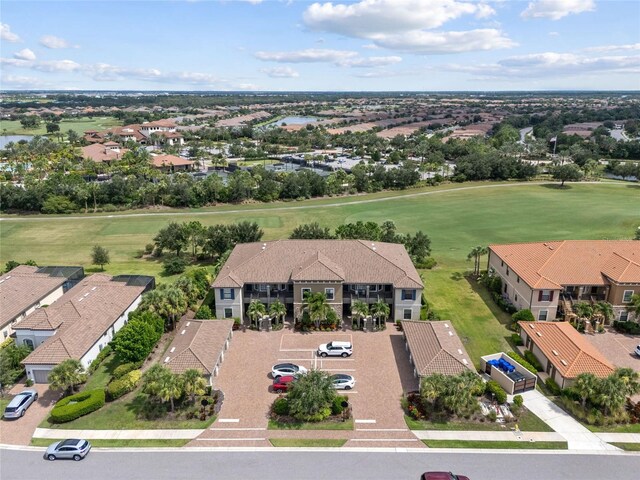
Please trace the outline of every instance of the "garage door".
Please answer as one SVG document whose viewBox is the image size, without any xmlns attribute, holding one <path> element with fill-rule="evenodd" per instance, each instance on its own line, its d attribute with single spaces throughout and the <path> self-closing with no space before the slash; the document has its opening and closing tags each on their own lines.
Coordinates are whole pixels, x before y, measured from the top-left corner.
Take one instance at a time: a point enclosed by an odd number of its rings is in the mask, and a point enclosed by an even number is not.
<svg viewBox="0 0 640 480">
<path fill-rule="evenodd" d="M 32 370 L 32 371 L 34 378 L 35 383 L 45 383 L 43 384 L 49 383 L 48 376 L 50 372 L 50 370 Z"/>
</svg>

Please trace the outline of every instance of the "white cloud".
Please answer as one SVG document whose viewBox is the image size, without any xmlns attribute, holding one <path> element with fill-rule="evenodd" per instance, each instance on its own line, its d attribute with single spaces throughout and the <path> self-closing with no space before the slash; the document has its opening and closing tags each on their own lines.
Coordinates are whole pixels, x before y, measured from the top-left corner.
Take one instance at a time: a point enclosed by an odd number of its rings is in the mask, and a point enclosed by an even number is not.
<svg viewBox="0 0 640 480">
<path fill-rule="evenodd" d="M 347 51 L 323 49 L 305 49 L 305 50 L 282 52 L 273 52 L 259 51 L 255 53 L 255 57 L 264 61 L 271 61 L 283 63 L 318 63 L 322 62 L 335 63 L 356 57 L 358 54 L 354 51 Z"/>
<path fill-rule="evenodd" d="M 51 85 L 39 79 L 33 77 L 23 76 L 7 75 L 3 75 L 0 81 L 6 86 L 7 86 L 19 89 L 34 89 L 45 88 Z"/>
<path fill-rule="evenodd" d="M 312 30 L 329 32 L 355 38 L 365 39 L 371 41 L 365 48 L 382 48 L 418 54 L 432 54 L 453 53 L 510 48 L 517 45 L 497 28 L 488 28 L 464 31 L 434 31 L 446 23 L 464 16 L 472 15 L 478 18 L 485 18 L 495 14 L 495 10 L 485 2 L 477 2 L 453 0 L 362 0 L 355 4 L 313 3 L 303 14 L 305 24 Z"/>
<path fill-rule="evenodd" d="M 81 67 L 81 65 L 74 61 L 70 60 L 59 60 L 55 61 L 38 61 L 34 63 L 32 68 L 39 71 L 46 72 L 67 72 L 79 70 Z"/>
<path fill-rule="evenodd" d="M 635 51 L 640 50 L 640 43 L 634 43 L 636 44 L 614 45 L 609 45 L 594 47 L 585 48 L 584 50 L 588 52 L 601 52 L 624 51 Z"/>
<path fill-rule="evenodd" d="M 25 48 L 13 54 L 14 58 L 23 60 L 32 61 L 36 59 L 36 57 L 35 53 L 31 50 L 27 48 Z"/>
<path fill-rule="evenodd" d="M 595 10 L 595 0 L 536 0 L 529 3 L 527 8 L 520 14 L 524 18 L 547 18 L 553 20 L 558 20 L 566 16 Z"/>
<path fill-rule="evenodd" d="M 262 72 L 273 78 L 294 78 L 299 77 L 299 73 L 290 67 L 286 66 L 284 67 L 280 67 L 266 68 L 259 70 Z"/>
<path fill-rule="evenodd" d="M 556 31 L 550 31 L 549 33 L 548 31 L 548 36 L 552 37 L 556 37 L 560 36 L 560 33 Z"/>
<path fill-rule="evenodd" d="M 21 41 L 20 37 L 16 34 L 12 32 L 10 26 L 7 24 L 0 23 L 0 39 L 9 42 L 16 43 Z"/>
<path fill-rule="evenodd" d="M 43 46 L 50 49 L 56 49 L 70 48 L 74 47 L 68 43 L 65 39 L 51 35 L 46 35 L 46 36 L 41 37 L 39 44 Z"/>
<path fill-rule="evenodd" d="M 396 64 L 402 61 L 402 58 L 398 56 L 383 56 L 379 57 L 368 57 L 352 59 L 348 59 L 344 61 L 337 63 L 341 66 L 361 68 L 366 68 L 386 66 Z"/>
<path fill-rule="evenodd" d="M 368 44 L 362 45 L 363 50 L 364 49 L 368 49 L 375 50 L 380 48 L 380 47 L 372 43 L 370 43 Z"/>
</svg>

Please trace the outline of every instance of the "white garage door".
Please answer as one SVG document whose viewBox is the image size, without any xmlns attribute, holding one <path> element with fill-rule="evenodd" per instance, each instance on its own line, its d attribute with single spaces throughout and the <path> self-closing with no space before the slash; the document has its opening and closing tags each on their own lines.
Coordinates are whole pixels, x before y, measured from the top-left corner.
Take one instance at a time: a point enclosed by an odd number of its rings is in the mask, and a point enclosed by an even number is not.
<svg viewBox="0 0 640 480">
<path fill-rule="evenodd" d="M 50 370 L 32 370 L 32 371 L 34 378 L 35 383 L 45 383 L 43 384 L 49 383 L 48 376 L 50 372 Z"/>
</svg>

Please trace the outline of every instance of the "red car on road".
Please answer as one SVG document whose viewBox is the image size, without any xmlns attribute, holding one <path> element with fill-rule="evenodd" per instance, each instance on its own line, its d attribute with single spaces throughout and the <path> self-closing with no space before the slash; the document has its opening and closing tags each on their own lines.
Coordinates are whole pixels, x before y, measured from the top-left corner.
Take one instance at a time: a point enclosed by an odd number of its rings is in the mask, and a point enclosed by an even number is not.
<svg viewBox="0 0 640 480">
<path fill-rule="evenodd" d="M 465 476 L 459 475 L 455 475 L 450 472 L 425 472 L 420 478 L 423 480 L 469 480 L 469 478 Z"/>
<path fill-rule="evenodd" d="M 282 393 L 287 391 L 289 386 L 292 382 L 297 379 L 293 376 L 281 376 L 274 379 L 272 388 L 275 393 Z"/>
</svg>

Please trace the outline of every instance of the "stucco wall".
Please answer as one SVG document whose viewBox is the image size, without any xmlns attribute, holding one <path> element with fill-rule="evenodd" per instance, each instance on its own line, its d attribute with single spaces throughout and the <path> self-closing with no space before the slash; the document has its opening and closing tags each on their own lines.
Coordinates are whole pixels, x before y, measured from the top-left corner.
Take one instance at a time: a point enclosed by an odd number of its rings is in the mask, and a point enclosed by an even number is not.
<svg viewBox="0 0 640 480">
<path fill-rule="evenodd" d="M 396 288 L 393 293 L 394 297 L 393 316 L 394 320 L 404 320 L 404 309 L 411 309 L 412 313 L 411 320 L 420 320 L 420 314 L 422 289 L 412 289 L 416 291 L 416 300 L 402 300 L 402 289 Z"/>
</svg>

